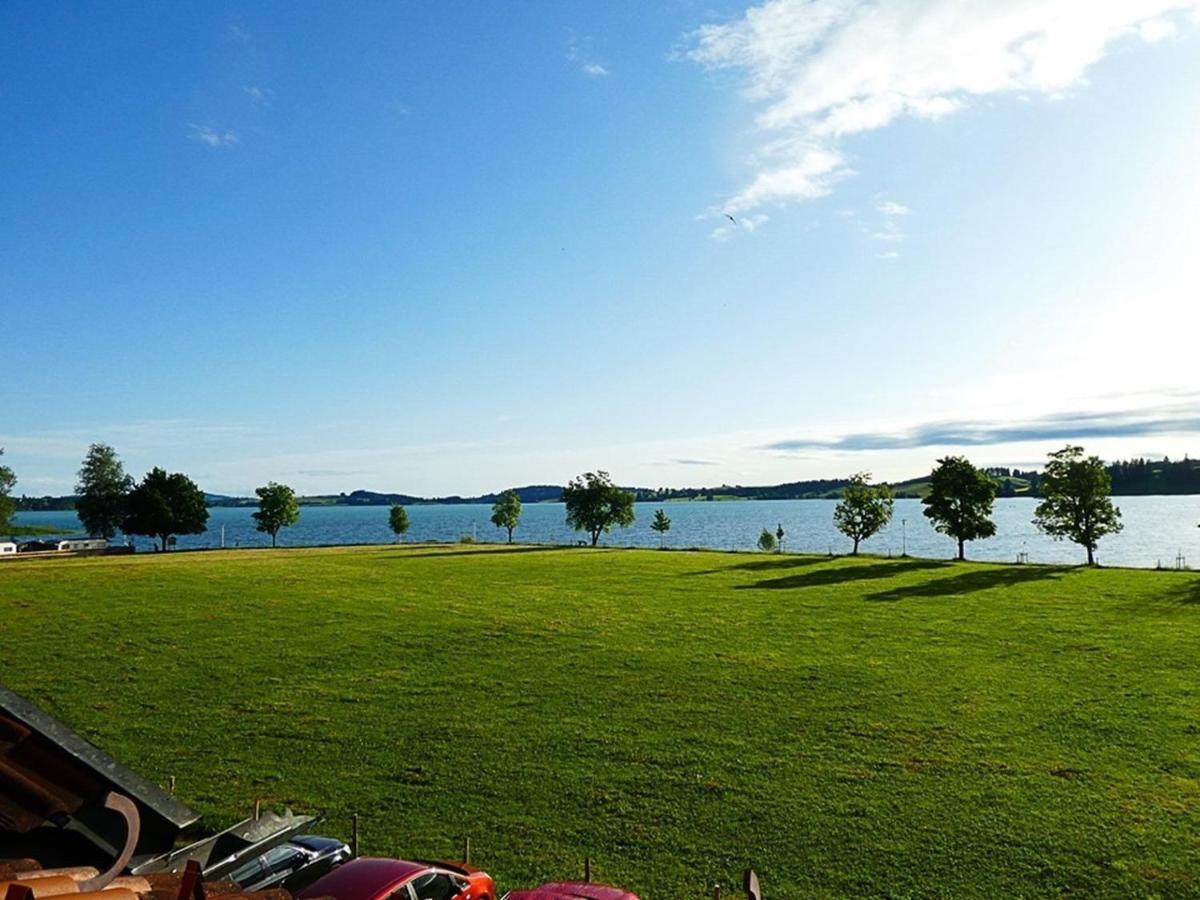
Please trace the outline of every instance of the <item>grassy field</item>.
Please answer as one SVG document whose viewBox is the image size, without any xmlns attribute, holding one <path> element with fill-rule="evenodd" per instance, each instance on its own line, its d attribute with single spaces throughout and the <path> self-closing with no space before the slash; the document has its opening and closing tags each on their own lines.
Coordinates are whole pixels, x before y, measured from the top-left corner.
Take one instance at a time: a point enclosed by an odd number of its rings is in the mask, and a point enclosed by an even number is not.
<svg viewBox="0 0 1200 900">
<path fill-rule="evenodd" d="M 362 815 L 364 853 L 451 856 L 470 834 L 474 857 L 507 887 L 579 872 L 584 854 L 593 856 L 598 877 L 624 883 L 648 898 L 704 897 L 755 865 L 770 898 L 816 896 L 1200 895 L 1200 576 L 1184 573 L 683 552 L 425 546 L 195 553 L 0 563 L 0 678 L 154 781 L 178 776 L 178 795 L 220 826 L 249 811 L 255 799 L 327 815 L 322 831 L 347 837 L 351 812 Z"/>
</svg>

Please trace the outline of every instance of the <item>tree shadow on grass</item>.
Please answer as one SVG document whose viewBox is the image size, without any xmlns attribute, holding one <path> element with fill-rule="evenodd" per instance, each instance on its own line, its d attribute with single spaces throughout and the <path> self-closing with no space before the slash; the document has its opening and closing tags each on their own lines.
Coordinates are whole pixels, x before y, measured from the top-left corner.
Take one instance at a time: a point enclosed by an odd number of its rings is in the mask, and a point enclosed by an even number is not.
<svg viewBox="0 0 1200 900">
<path fill-rule="evenodd" d="M 836 557 L 808 555 L 776 555 L 769 558 L 756 560 L 718 568 L 681 573 L 682 577 L 692 577 L 719 574 L 740 571 L 773 571 L 812 566 L 832 562 Z"/>
<path fill-rule="evenodd" d="M 1069 567 L 1034 565 L 1010 565 L 1003 567 L 968 570 L 949 577 L 933 579 L 868 595 L 864 599 L 870 602 L 897 602 L 906 599 L 953 596 L 1000 588 L 1010 588 L 1041 581 L 1057 581 L 1073 570 Z"/>
<path fill-rule="evenodd" d="M 1191 579 L 1172 593 L 1172 598 L 1181 604 L 1190 605 L 1200 605 L 1200 577 L 1196 577 Z"/>
<path fill-rule="evenodd" d="M 761 580 L 748 584 L 735 585 L 735 589 L 792 589 L 840 584 L 849 582 L 892 578 L 909 572 L 945 568 L 949 563 L 930 560 L 905 560 L 824 567 L 799 574 Z"/>
<path fill-rule="evenodd" d="M 396 553 L 388 554 L 397 558 L 427 558 L 448 557 L 468 555 L 502 555 L 520 553 L 549 552 L 565 550 L 576 548 L 560 545 L 539 545 L 503 546 L 487 548 L 475 547 L 463 547 L 452 545 L 443 550 L 408 552 L 398 548 Z"/>
</svg>

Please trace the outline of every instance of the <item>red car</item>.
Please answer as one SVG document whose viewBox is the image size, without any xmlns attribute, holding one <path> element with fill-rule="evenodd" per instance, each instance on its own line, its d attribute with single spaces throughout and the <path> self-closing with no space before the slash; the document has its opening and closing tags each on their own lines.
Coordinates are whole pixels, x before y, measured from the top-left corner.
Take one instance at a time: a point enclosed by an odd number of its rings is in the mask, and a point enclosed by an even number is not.
<svg viewBox="0 0 1200 900">
<path fill-rule="evenodd" d="M 316 881 L 296 896 L 301 900 L 329 897 L 339 900 L 495 900 L 495 889 L 493 879 L 484 872 L 464 864 L 372 858 L 359 858 L 346 863 Z"/>
<path fill-rule="evenodd" d="M 534 889 L 512 891 L 506 894 L 502 900 L 639 900 L 637 895 L 620 888 L 593 882 L 551 882 Z"/>
</svg>

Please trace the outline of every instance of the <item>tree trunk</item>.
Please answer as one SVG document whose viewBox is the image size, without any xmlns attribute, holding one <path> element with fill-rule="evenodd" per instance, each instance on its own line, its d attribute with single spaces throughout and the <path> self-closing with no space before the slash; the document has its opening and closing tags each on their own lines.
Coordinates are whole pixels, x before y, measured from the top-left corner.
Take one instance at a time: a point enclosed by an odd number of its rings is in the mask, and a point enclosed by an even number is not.
<svg viewBox="0 0 1200 900">
<path fill-rule="evenodd" d="M 958 542 L 958 561 L 965 561 L 965 543 L 963 539 L 959 537 Z"/>
<path fill-rule="evenodd" d="M 162 552 L 167 552 L 167 547 L 169 535 L 165 534 L 160 535 L 161 542 L 161 546 Z"/>
<path fill-rule="evenodd" d="M 859 545 L 859 538 L 855 537 L 853 546 L 852 555 L 858 555 Z"/>
<path fill-rule="evenodd" d="M 276 540 L 277 536 L 277 532 L 273 531 L 271 534 L 272 540 L 272 548 L 276 548 L 277 545 Z"/>
<path fill-rule="evenodd" d="M 1091 545 L 1087 545 L 1087 566 L 1094 566 L 1094 560 L 1093 549 Z"/>
<path fill-rule="evenodd" d="M 597 546 L 600 533 L 600 529 L 594 529 L 591 536 L 592 540 L 592 545 L 593 547 Z"/>
<path fill-rule="evenodd" d="M 508 543 L 510 544 L 512 543 L 513 527 L 508 527 Z"/>
</svg>

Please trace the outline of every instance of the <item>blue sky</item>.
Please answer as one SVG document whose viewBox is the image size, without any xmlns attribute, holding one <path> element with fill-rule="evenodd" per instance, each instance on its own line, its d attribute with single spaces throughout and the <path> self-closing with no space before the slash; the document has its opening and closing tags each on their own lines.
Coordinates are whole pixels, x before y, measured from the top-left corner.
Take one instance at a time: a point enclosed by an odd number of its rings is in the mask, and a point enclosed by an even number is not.
<svg viewBox="0 0 1200 900">
<path fill-rule="evenodd" d="M 0 9 L 0 281 L 6 387 L 0 406 L 0 444 L 27 494 L 67 492 L 89 442 L 113 443 L 136 476 L 155 464 L 190 473 L 208 490 L 243 494 L 273 478 L 309 493 L 366 488 L 432 494 L 479 492 L 608 468 L 621 483 L 651 486 L 773 482 L 867 470 L 892 479 L 924 472 L 945 452 L 966 452 L 979 463 L 1030 465 L 1074 436 L 1105 457 L 1194 453 L 1200 448 L 1200 304 L 1200 2 L 1196 0 L 975 0 L 776 0 L 760 3 L 376 4 L 4 4 Z"/>
</svg>

